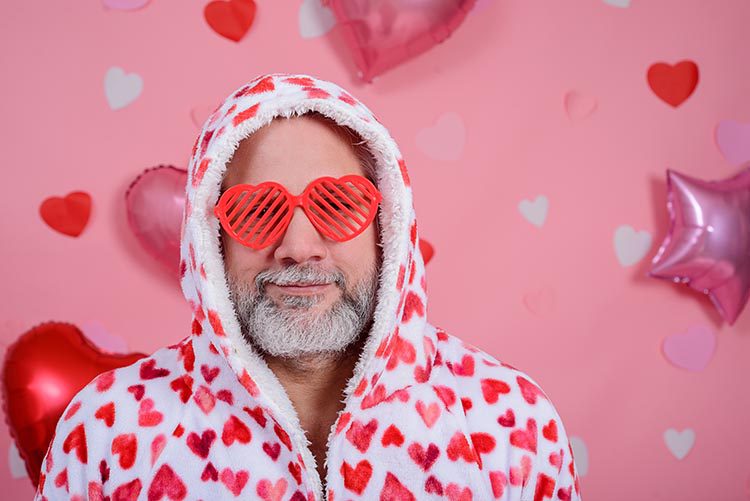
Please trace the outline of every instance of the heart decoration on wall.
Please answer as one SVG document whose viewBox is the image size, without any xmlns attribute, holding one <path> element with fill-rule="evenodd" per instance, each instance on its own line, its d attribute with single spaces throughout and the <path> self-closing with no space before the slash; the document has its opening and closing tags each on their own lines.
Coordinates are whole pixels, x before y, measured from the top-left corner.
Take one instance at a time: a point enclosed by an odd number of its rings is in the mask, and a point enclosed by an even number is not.
<svg viewBox="0 0 750 501">
<path fill-rule="evenodd" d="M 59 197 L 55 196 L 45 199 L 40 206 L 39 211 L 41 217 L 48 226 L 60 233 L 74 237 L 78 237 L 84 230 L 89 220 L 91 211 L 92 203 L 91 197 L 87 192 L 80 191 L 70 193 L 64 197 Z"/>
<path fill-rule="evenodd" d="M 175 274 L 179 273 L 181 225 L 185 202 L 185 188 L 187 181 L 187 171 L 170 165 L 160 165 L 145 170 L 131 183 L 125 195 L 127 216 L 129 225 L 139 242 L 151 256 Z"/>
<path fill-rule="evenodd" d="M 209 26 L 217 33 L 226 38 L 235 42 L 239 42 L 245 35 L 252 25 L 256 14 L 256 5 L 254 0 L 215 0 L 206 5 L 204 9 L 204 17 Z"/>
<path fill-rule="evenodd" d="M 111 354 L 102 351 L 89 341 L 77 327 L 71 324 L 58 322 L 47 322 L 33 328 L 20 336 L 7 350 L 4 358 L 2 374 L 2 396 L 6 422 L 26 467 L 27 472 L 35 488 L 38 482 L 42 463 L 56 426 L 63 412 L 76 394 L 99 374 L 134 363 L 147 355 L 141 353 Z M 114 382 L 104 380 L 102 385 Z"/>
<path fill-rule="evenodd" d="M 430 49 L 450 36 L 462 23 L 469 12 L 474 6 L 476 0 L 433 0 L 429 1 L 393 0 L 386 2 L 379 0 L 327 0 L 323 3 L 332 9 L 345 41 L 363 80 L 369 83 L 376 76 Z"/>
<path fill-rule="evenodd" d="M 661 62 L 650 65 L 647 74 L 648 83 L 653 92 L 661 99 L 672 106 L 676 107 L 683 103 L 694 91 L 698 83 L 699 77 L 699 72 L 698 67 L 695 62 L 689 60 L 685 60 L 673 65 Z"/>
</svg>

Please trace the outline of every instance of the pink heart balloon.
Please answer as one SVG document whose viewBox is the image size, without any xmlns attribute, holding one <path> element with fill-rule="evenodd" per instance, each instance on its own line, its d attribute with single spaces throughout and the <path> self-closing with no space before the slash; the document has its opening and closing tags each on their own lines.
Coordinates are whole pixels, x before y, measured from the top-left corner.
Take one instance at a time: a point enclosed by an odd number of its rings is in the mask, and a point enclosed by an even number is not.
<svg viewBox="0 0 750 501">
<path fill-rule="evenodd" d="M 180 232 L 185 200 L 185 187 L 187 180 L 187 171 L 171 166 L 159 166 L 147 169 L 132 182 L 125 195 L 129 226 L 143 247 L 162 264 L 175 273 L 179 273 L 180 249 Z"/>
<path fill-rule="evenodd" d="M 373 77 L 413 57 L 426 51 L 447 38 L 455 31 L 475 4 L 476 0 L 327 0 L 327 5 L 332 9 L 363 80 L 371 82 Z"/>
</svg>

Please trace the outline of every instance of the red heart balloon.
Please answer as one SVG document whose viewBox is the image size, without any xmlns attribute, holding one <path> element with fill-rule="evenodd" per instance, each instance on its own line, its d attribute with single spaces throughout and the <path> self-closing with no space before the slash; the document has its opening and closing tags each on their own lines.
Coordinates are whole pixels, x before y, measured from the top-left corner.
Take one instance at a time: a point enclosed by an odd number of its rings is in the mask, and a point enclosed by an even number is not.
<svg viewBox="0 0 750 501">
<path fill-rule="evenodd" d="M 187 171 L 171 166 L 160 166 L 147 169 L 132 182 L 125 195 L 128 221 L 131 229 L 143 247 L 156 259 L 168 269 L 176 274 L 179 274 L 180 248 L 180 233 L 185 201 L 185 187 L 187 180 Z"/>
<path fill-rule="evenodd" d="M 50 197 L 44 200 L 41 205 L 39 210 L 42 218 L 50 227 L 59 232 L 71 236 L 76 237 L 80 235 L 85 227 L 89 219 L 91 210 L 91 196 L 85 192 L 79 191 L 77 192 L 72 192 L 63 198 L 59 197 Z"/>
<path fill-rule="evenodd" d="M 688 98 L 693 92 L 697 86 L 699 75 L 698 67 L 693 61 L 685 60 L 674 65 L 670 65 L 666 63 L 655 63 L 648 69 L 647 78 L 650 87 L 657 96 L 664 101 L 674 107 L 678 106 Z"/>
<path fill-rule="evenodd" d="M 256 10 L 256 6 L 253 0 L 216 0 L 207 4 L 204 10 L 204 17 L 211 28 L 220 35 L 236 42 L 240 41 L 252 25 Z"/>
<path fill-rule="evenodd" d="M 56 425 L 66 407 L 77 392 L 98 375 L 107 371 L 129 365 L 146 356 L 140 353 L 122 354 L 107 354 L 88 341 L 79 329 L 69 323 L 49 322 L 37 326 L 20 336 L 7 350 L 3 364 L 2 381 L 3 404 L 6 422 L 26 467 L 27 472 L 34 485 L 38 484 L 42 462 L 54 433 Z"/>
</svg>

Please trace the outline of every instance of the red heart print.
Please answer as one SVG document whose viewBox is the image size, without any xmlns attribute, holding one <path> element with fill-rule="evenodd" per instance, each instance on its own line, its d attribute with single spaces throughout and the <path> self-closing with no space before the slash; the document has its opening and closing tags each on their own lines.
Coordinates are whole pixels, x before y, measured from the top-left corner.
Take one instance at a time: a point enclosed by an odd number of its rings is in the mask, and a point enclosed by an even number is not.
<svg viewBox="0 0 750 501">
<path fill-rule="evenodd" d="M 69 434 L 63 442 L 63 451 L 67 454 L 75 449 L 77 458 L 81 463 L 86 464 L 87 462 L 87 444 L 85 432 L 83 424 L 78 424 Z"/>
<path fill-rule="evenodd" d="M 536 404 L 537 398 L 538 397 L 546 399 L 546 397 L 540 388 L 526 379 L 521 376 L 517 376 L 517 382 L 524 398 L 529 404 Z"/>
<path fill-rule="evenodd" d="M 415 406 L 416 409 L 419 414 L 427 427 L 431 428 L 439 417 L 441 413 L 440 405 L 433 401 L 429 406 L 425 405 L 422 400 L 418 400 Z"/>
<path fill-rule="evenodd" d="M 572 486 L 570 486 L 566 489 L 561 489 L 563 488 L 558 489 L 557 494 L 559 500 L 564 501 L 570 501 L 571 499 L 572 490 Z"/>
<path fill-rule="evenodd" d="M 257 494 L 265 501 L 280 501 L 287 488 L 287 482 L 284 478 L 277 480 L 275 484 L 272 484 L 270 480 L 266 479 L 262 479 L 258 484 L 256 488 Z"/>
<path fill-rule="evenodd" d="M 404 442 L 404 437 L 400 430 L 394 425 L 390 425 L 385 431 L 381 440 L 383 447 L 386 447 L 392 444 L 400 447 Z"/>
<path fill-rule="evenodd" d="M 136 401 L 140 401 L 143 396 L 145 392 L 145 386 L 141 384 L 137 384 L 139 385 L 133 385 L 128 387 L 128 391 L 132 393 L 133 394 Z"/>
<path fill-rule="evenodd" d="M 219 0 L 208 3 L 204 10 L 204 17 L 209 26 L 218 34 L 228 39 L 236 42 L 240 41 L 252 25 L 256 10 L 256 6 L 253 0 L 230 0 L 228 1 Z"/>
<path fill-rule="evenodd" d="M 453 436 L 449 442 L 447 450 L 447 454 L 450 460 L 455 461 L 462 457 L 467 462 L 474 462 L 476 458 L 475 454 L 464 434 L 458 430 Z"/>
<path fill-rule="evenodd" d="M 557 426 L 555 420 L 551 419 L 548 424 L 543 427 L 543 436 L 552 442 L 557 442 L 558 436 L 558 431 Z"/>
<path fill-rule="evenodd" d="M 158 434 L 154 439 L 151 444 L 151 466 L 153 466 L 160 455 L 166 444 L 166 438 L 164 434 Z"/>
<path fill-rule="evenodd" d="M 167 376 L 171 373 L 168 369 L 160 368 L 156 368 L 156 359 L 149 359 L 141 364 L 140 369 L 140 375 L 141 379 L 148 380 Z"/>
<path fill-rule="evenodd" d="M 129 469 L 135 462 L 137 451 L 137 443 L 138 441 L 134 433 L 119 435 L 112 440 L 111 450 L 112 454 L 119 454 L 119 463 L 122 469 Z"/>
<path fill-rule="evenodd" d="M 385 483 L 378 499 L 398 501 L 416 501 L 416 498 L 410 490 L 404 486 L 394 474 L 389 471 L 386 475 Z"/>
<path fill-rule="evenodd" d="M 469 377 L 474 375 L 475 363 L 473 356 L 467 354 L 463 356 L 460 364 L 451 362 L 447 362 L 446 364 L 453 374 L 457 376 L 464 376 Z"/>
<path fill-rule="evenodd" d="M 517 447 L 525 449 L 530 451 L 536 453 L 537 449 L 537 426 L 536 422 L 533 418 L 529 418 L 527 421 L 526 429 L 517 429 L 512 432 L 510 438 L 511 444 Z"/>
<path fill-rule="evenodd" d="M 396 334 L 394 335 L 389 348 L 386 348 L 386 352 L 390 351 L 390 355 L 387 362 L 386 369 L 390 371 L 396 368 L 400 362 L 407 364 L 414 364 L 416 357 L 416 352 L 413 344 L 409 341 Z"/>
<path fill-rule="evenodd" d="M 503 415 L 499 416 L 497 420 L 499 424 L 505 427 L 511 427 L 515 426 L 515 415 L 513 410 L 509 408 Z"/>
<path fill-rule="evenodd" d="M 560 452 L 554 452 L 550 453 L 549 458 L 548 458 L 551 465 L 555 466 L 557 468 L 558 472 L 561 470 L 562 464 L 562 450 L 561 448 Z"/>
<path fill-rule="evenodd" d="M 201 480 L 205 482 L 209 480 L 217 481 L 219 476 L 218 472 L 212 463 L 208 462 L 203 471 L 201 475 Z"/>
<path fill-rule="evenodd" d="M 277 460 L 280 454 L 281 446 L 278 442 L 274 443 L 273 445 L 268 442 L 264 442 L 262 446 L 263 451 L 270 457 L 275 461 Z"/>
<path fill-rule="evenodd" d="M 472 501 L 473 497 L 473 493 L 469 487 L 460 488 L 456 483 L 450 483 L 446 488 L 446 495 L 450 501 Z"/>
<path fill-rule="evenodd" d="M 492 490 L 494 498 L 499 498 L 503 495 L 505 487 L 508 482 L 508 480 L 504 472 L 500 470 L 492 471 L 489 473 Z"/>
<path fill-rule="evenodd" d="M 95 380 L 95 387 L 98 392 L 103 392 L 107 390 L 111 387 L 115 380 L 115 374 L 114 369 L 106 372 L 99 375 Z"/>
<path fill-rule="evenodd" d="M 439 480 L 435 477 L 431 475 L 427 480 L 425 484 L 425 491 L 428 493 L 435 494 L 441 496 L 444 494 L 443 487 Z"/>
<path fill-rule="evenodd" d="M 215 367 L 211 368 L 204 364 L 201 367 L 201 372 L 206 382 L 210 384 L 218 375 L 220 371 L 220 367 Z"/>
<path fill-rule="evenodd" d="M 266 418 L 263 414 L 263 409 L 259 406 L 254 407 L 256 408 L 251 409 L 247 407 L 244 407 L 243 410 L 252 417 L 258 423 L 260 427 L 264 428 L 266 424 Z"/>
<path fill-rule="evenodd" d="M 175 500 L 184 500 L 187 494 L 187 489 L 181 478 L 174 472 L 170 466 L 166 464 L 162 464 L 153 479 L 148 492 L 148 499 L 151 501 L 160 501 L 165 495 L 168 499 Z"/>
<path fill-rule="evenodd" d="M 110 474 L 110 469 L 106 461 L 107 460 L 102 459 L 100 462 L 99 467 L 100 474 L 102 482 L 105 483 L 109 480 Z"/>
<path fill-rule="evenodd" d="M 432 258 L 434 254 L 434 248 L 432 244 L 420 237 L 419 242 L 419 248 L 421 253 L 423 257 L 424 265 L 428 264 Z"/>
<path fill-rule="evenodd" d="M 295 479 L 297 485 L 301 484 L 302 479 L 301 478 L 301 467 L 299 463 L 290 461 L 288 465 L 288 469 L 292 475 Z"/>
<path fill-rule="evenodd" d="M 462 397 L 461 400 L 462 407 L 465 413 L 473 407 L 473 403 L 470 397 Z"/>
<path fill-rule="evenodd" d="M 447 409 L 451 407 L 456 401 L 456 396 L 454 391 L 450 387 L 440 385 L 436 385 L 432 388 L 444 404 Z"/>
<path fill-rule="evenodd" d="M 378 423 L 376 419 L 372 419 L 364 426 L 360 421 L 355 420 L 347 431 L 346 433 L 346 437 L 360 452 L 365 453 L 369 448 L 371 439 L 378 427 Z"/>
<path fill-rule="evenodd" d="M 108 427 L 112 427 L 114 423 L 115 417 L 115 406 L 113 402 L 109 402 L 98 409 L 95 413 L 95 418 L 103 420 Z"/>
<path fill-rule="evenodd" d="M 117 487 L 112 495 L 112 500 L 131 500 L 138 499 L 142 488 L 142 484 L 140 479 L 137 478 L 133 480 Z M 105 499 L 103 495 L 98 498 L 89 494 L 89 499 Z"/>
<path fill-rule="evenodd" d="M 340 470 L 341 475 L 343 476 L 345 488 L 354 492 L 359 495 L 362 495 L 367 486 L 372 475 L 372 467 L 368 460 L 362 460 L 353 469 L 345 460 L 343 463 Z"/>
<path fill-rule="evenodd" d="M 192 394 L 192 389 L 193 379 L 189 374 L 184 374 L 170 382 L 170 388 L 179 394 L 180 400 L 186 404 Z"/>
<path fill-rule="evenodd" d="M 291 441 L 287 432 L 276 422 L 274 422 L 274 431 L 277 436 L 290 452 L 292 449 Z"/>
<path fill-rule="evenodd" d="M 211 429 L 206 429 L 200 436 L 194 432 L 190 433 L 187 438 L 187 445 L 196 455 L 204 459 L 208 457 L 211 447 L 217 436 L 216 432 Z"/>
<path fill-rule="evenodd" d="M 248 443 L 251 439 L 251 430 L 237 417 L 233 415 L 225 422 L 222 434 L 222 442 L 227 446 L 231 445 L 235 440 L 241 443 Z"/>
<path fill-rule="evenodd" d="M 535 492 L 534 499 L 540 501 L 546 498 L 551 498 L 554 494 L 554 489 L 556 481 L 555 479 L 543 473 L 538 474 L 537 482 Z"/>
<path fill-rule="evenodd" d="M 526 485 L 529 479 L 532 465 L 530 456 L 524 455 L 521 459 L 521 466 L 512 466 L 509 471 L 509 481 L 512 486 Z"/>
<path fill-rule="evenodd" d="M 433 442 L 425 449 L 421 444 L 414 442 L 408 448 L 408 453 L 411 458 L 423 471 L 427 472 L 438 458 L 440 453 L 439 448 Z"/>
<path fill-rule="evenodd" d="M 223 484 L 233 493 L 235 497 L 240 495 L 240 494 L 249 480 L 249 473 L 245 470 L 240 470 L 235 473 L 229 467 L 222 470 L 220 477 Z"/>
<path fill-rule="evenodd" d="M 39 209 L 40 215 L 47 225 L 53 229 L 63 234 L 74 237 L 79 236 L 85 228 L 90 216 L 92 203 L 90 194 L 80 191 L 70 193 L 63 198 L 59 197 L 49 197 L 42 202 Z"/>
<path fill-rule="evenodd" d="M 69 492 L 68 478 L 67 473 L 67 468 L 64 468 L 55 478 L 54 482 L 56 487 L 65 487 L 65 490 Z"/>
<path fill-rule="evenodd" d="M 161 412 L 154 410 L 154 401 L 149 398 L 142 401 L 139 408 L 138 423 L 140 426 L 147 427 L 155 426 L 162 422 L 163 418 L 163 414 Z"/>
<path fill-rule="evenodd" d="M 647 77 L 648 83 L 653 92 L 661 99 L 672 106 L 676 107 L 683 103 L 694 91 L 698 83 L 699 77 L 699 73 L 698 66 L 693 61 L 685 60 L 673 65 L 662 63 L 656 63 L 650 66 L 648 70 Z"/>
<path fill-rule="evenodd" d="M 494 379 L 481 379 L 481 388 L 485 401 L 489 404 L 493 404 L 498 401 L 500 393 L 506 394 L 510 393 L 511 389 L 509 385 L 502 381 Z"/>
<path fill-rule="evenodd" d="M 481 432 L 477 433 L 472 433 L 470 436 L 472 444 L 476 452 L 478 463 L 481 470 L 482 464 L 481 454 L 486 454 L 491 452 L 495 448 L 496 442 L 493 436 L 486 433 Z"/>
<path fill-rule="evenodd" d="M 196 402 L 198 406 L 206 415 L 210 414 L 214 407 L 215 407 L 216 399 L 215 395 L 212 393 L 210 389 L 205 386 L 201 385 L 198 389 L 193 396 L 194 401 Z"/>
</svg>

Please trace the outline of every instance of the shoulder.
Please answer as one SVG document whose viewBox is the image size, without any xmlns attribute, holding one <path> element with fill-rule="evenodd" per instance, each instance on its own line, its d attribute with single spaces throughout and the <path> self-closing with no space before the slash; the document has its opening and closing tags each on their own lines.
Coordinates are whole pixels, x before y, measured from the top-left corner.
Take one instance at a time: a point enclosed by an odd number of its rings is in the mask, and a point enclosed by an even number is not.
<svg viewBox="0 0 750 501">
<path fill-rule="evenodd" d="M 107 371 L 96 377 L 75 395 L 64 411 L 56 426 L 55 433 L 43 461 L 38 494 L 49 499 L 79 495 L 85 498 L 93 496 L 89 489 L 100 487 L 109 477 L 116 481 L 118 474 L 130 470 L 148 469 L 152 463 L 150 456 L 157 440 L 166 443 L 182 416 L 180 410 L 189 399 L 192 391 L 192 380 L 187 369 L 195 362 L 189 336 L 176 344 L 159 349 L 151 355 L 127 366 Z"/>
<path fill-rule="evenodd" d="M 468 436 L 476 452 L 480 466 L 487 476 L 494 494 L 509 489 L 520 489 L 525 500 L 528 492 L 540 492 L 559 499 L 580 499 L 580 490 L 571 446 L 564 423 L 551 398 L 529 374 L 448 333 L 438 330 L 438 346 L 439 362 L 443 365 L 434 383 L 455 391 L 457 406 L 452 412 L 464 420 Z"/>
</svg>

